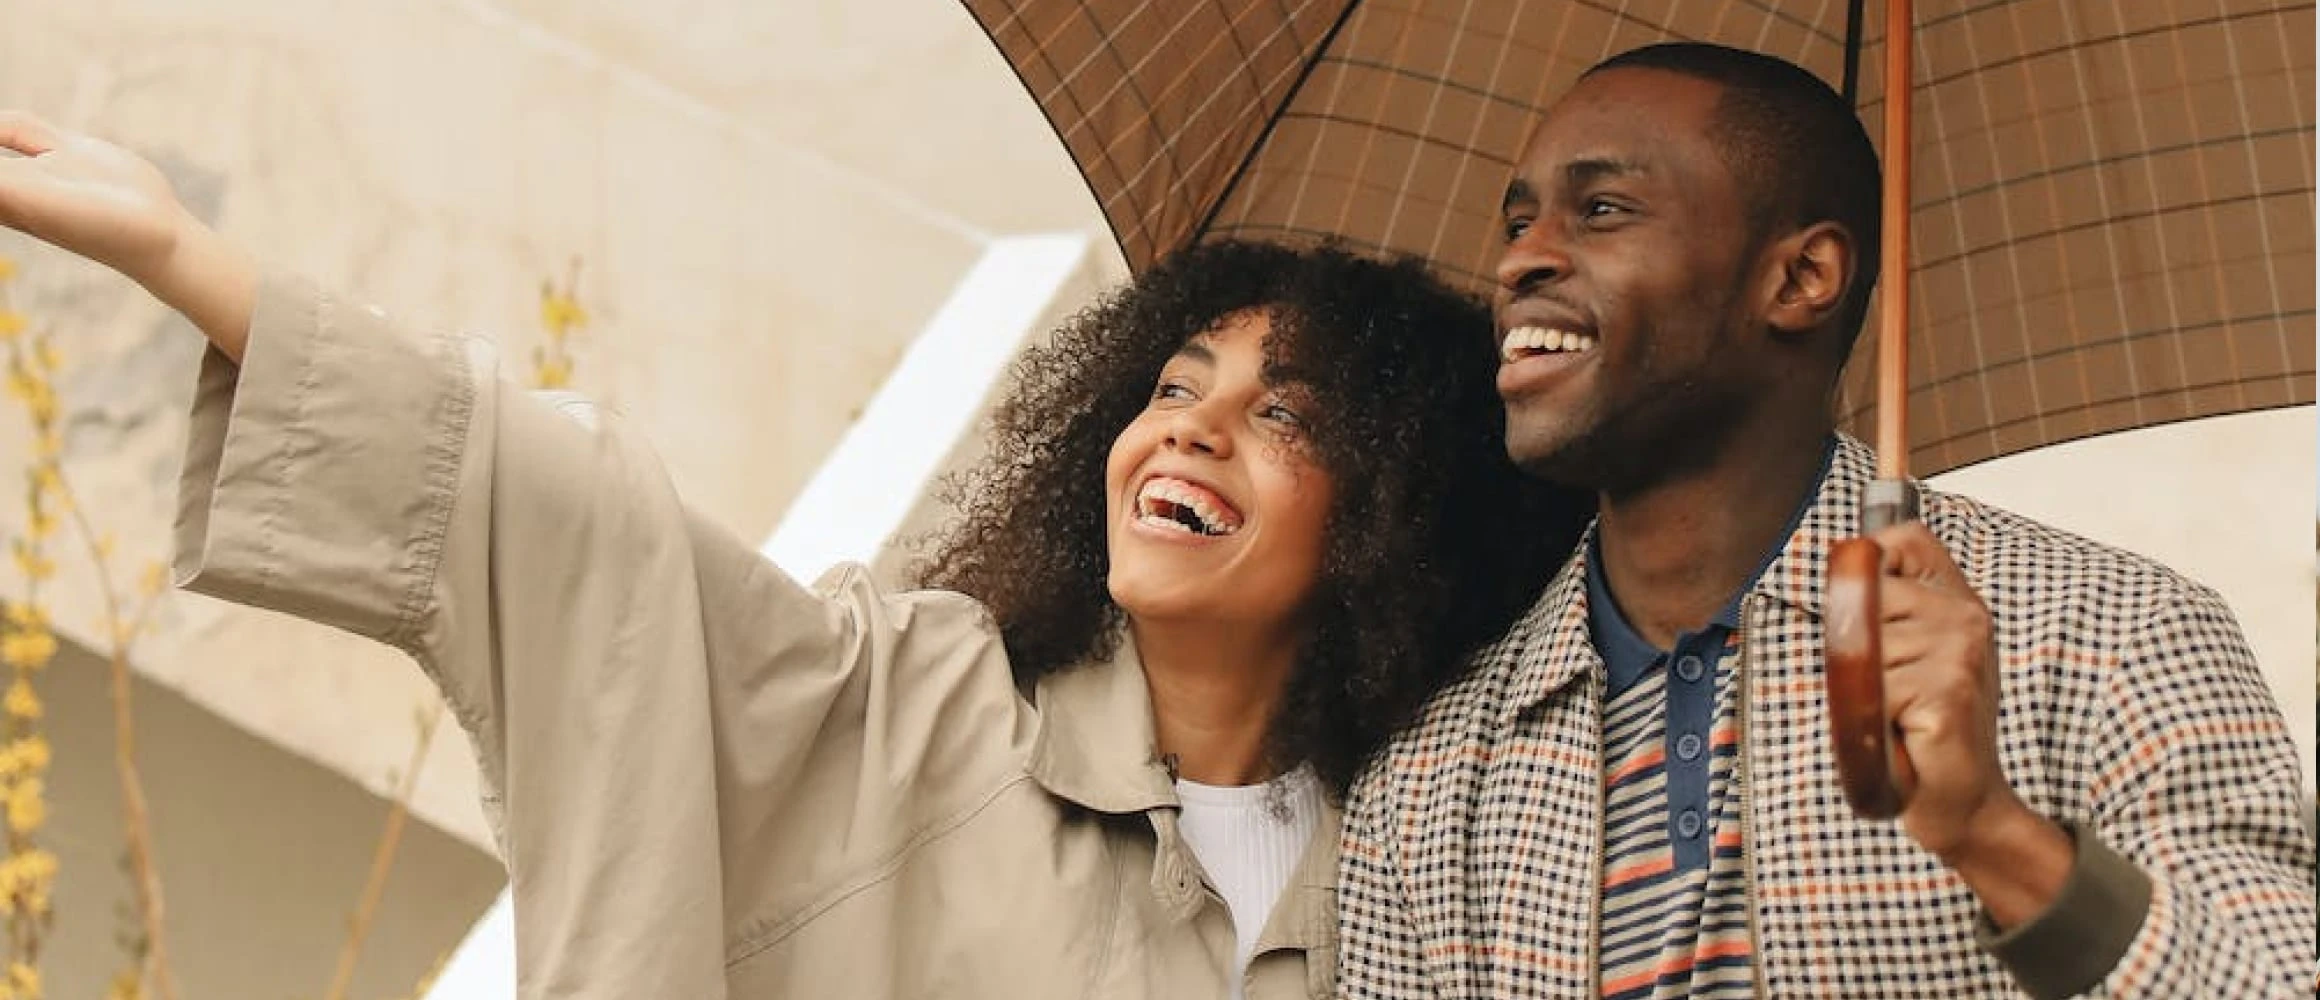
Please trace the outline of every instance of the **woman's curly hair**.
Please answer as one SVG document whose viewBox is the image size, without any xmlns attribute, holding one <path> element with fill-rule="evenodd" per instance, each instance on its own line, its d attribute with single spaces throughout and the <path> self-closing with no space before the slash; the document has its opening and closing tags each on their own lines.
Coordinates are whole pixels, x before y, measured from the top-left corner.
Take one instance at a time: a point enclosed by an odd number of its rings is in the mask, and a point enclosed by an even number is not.
<svg viewBox="0 0 2320 1000">
<path fill-rule="evenodd" d="M 1471 651 L 1500 635 L 1530 603 L 1578 539 L 1593 501 L 1522 476 L 1506 457 L 1489 316 L 1480 303 L 1444 285 L 1415 260 L 1376 261 L 1329 246 L 1306 249 L 1244 242 L 1214 242 L 1181 251 L 1073 318 L 1016 364 L 1011 395 L 996 408 L 988 458 L 945 491 L 963 516 L 938 542 L 920 582 L 974 596 L 991 609 L 1020 683 L 1114 652 L 1124 615 L 1109 597 L 1105 467 L 1114 440 L 1147 405 L 1161 368 L 1187 341 L 1245 310 L 1265 309 L 1271 321 L 1265 376 L 1273 384 L 1303 384 L 1312 396 L 1305 422 L 1314 459 L 1334 480 L 1322 570 L 1311 599 L 1314 625 L 1271 726 L 1268 751 L 1276 766 L 1309 761 L 1333 791 L 1341 794 L 1365 760 L 1435 692 L 1458 674 Z"/>
</svg>

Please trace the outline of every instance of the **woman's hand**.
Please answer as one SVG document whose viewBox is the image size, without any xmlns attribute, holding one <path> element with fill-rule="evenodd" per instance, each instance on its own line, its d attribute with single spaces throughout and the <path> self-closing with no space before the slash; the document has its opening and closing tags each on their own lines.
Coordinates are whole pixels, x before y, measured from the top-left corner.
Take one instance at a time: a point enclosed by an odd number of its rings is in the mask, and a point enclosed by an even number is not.
<svg viewBox="0 0 2320 1000">
<path fill-rule="evenodd" d="M 188 317 L 225 353 L 239 359 L 255 298 L 256 268 L 247 254 L 225 242 L 184 209 L 164 175 L 149 162 L 111 143 L 61 129 L 24 112 L 0 110 L 0 147 L 22 156 L 0 156 L 0 224 L 118 270 Z"/>
</svg>

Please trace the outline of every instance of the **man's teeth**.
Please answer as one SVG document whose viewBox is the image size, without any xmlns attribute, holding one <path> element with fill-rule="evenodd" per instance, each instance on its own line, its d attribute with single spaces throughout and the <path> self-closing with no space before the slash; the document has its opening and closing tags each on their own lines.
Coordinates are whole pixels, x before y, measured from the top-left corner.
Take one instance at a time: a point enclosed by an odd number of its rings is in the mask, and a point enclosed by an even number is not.
<svg viewBox="0 0 2320 1000">
<path fill-rule="evenodd" d="M 1145 482 L 1137 498 L 1138 519 L 1150 525 L 1197 534 L 1219 536 L 1233 534 L 1240 527 L 1238 515 L 1220 507 L 1209 499 L 1205 491 L 1176 480 L 1157 478 Z"/>
<path fill-rule="evenodd" d="M 1510 330 L 1502 343 L 1502 361 L 1511 363 L 1533 353 L 1577 353 L 1593 349 L 1597 342 L 1594 337 L 1561 330 L 1535 326 L 1522 326 Z"/>
</svg>

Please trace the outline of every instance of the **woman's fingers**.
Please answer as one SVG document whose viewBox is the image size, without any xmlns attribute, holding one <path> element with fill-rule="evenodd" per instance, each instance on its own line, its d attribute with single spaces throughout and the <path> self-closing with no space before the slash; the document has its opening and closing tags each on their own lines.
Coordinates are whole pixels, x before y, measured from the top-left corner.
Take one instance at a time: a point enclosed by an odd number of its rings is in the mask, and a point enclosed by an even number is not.
<svg viewBox="0 0 2320 1000">
<path fill-rule="evenodd" d="M 9 109 L 0 109 L 0 147 L 27 156 L 37 156 L 51 151 L 61 143 L 61 134 L 55 127 L 27 112 Z"/>
</svg>

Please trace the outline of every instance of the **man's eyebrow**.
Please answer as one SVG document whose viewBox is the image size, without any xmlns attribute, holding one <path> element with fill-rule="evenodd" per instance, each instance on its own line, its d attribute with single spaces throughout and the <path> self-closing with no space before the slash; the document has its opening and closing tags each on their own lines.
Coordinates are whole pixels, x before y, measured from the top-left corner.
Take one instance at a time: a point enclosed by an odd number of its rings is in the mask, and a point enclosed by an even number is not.
<svg viewBox="0 0 2320 1000">
<path fill-rule="evenodd" d="M 1613 157 L 1592 157 L 1572 161 L 1564 166 L 1565 181 L 1573 188 L 1583 187 L 1592 182 L 1608 178 L 1645 175 L 1651 172 L 1645 164 L 1635 160 Z"/>
<path fill-rule="evenodd" d="M 1538 200 L 1535 192 L 1527 181 L 1519 177 L 1509 182 L 1503 195 L 1501 208 L 1502 214 L 1519 205 L 1536 204 Z"/>
</svg>

